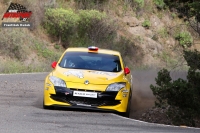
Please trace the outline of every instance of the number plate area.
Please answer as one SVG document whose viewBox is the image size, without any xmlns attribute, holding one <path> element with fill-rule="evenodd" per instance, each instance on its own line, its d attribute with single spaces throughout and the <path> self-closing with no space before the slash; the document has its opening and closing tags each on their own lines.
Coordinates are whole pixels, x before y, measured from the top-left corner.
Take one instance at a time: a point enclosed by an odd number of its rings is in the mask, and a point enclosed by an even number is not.
<svg viewBox="0 0 200 133">
<path fill-rule="evenodd" d="M 82 97 L 95 98 L 97 98 L 97 93 L 95 92 L 91 92 L 77 91 L 73 91 L 73 96 Z"/>
</svg>

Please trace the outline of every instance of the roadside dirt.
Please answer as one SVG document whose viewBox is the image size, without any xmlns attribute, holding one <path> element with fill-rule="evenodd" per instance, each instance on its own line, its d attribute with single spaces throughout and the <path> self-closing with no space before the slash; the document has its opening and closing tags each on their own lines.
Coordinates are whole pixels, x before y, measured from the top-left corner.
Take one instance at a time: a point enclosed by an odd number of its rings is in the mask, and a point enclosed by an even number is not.
<svg viewBox="0 0 200 133">
<path fill-rule="evenodd" d="M 139 119 L 141 118 L 143 113 L 145 112 L 150 108 L 154 106 L 155 97 L 154 96 L 149 86 L 151 85 L 149 84 L 155 84 L 155 77 L 157 76 L 157 72 L 154 70 L 145 70 L 143 71 L 133 71 L 132 76 L 133 74 L 133 86 L 131 108 L 131 113 L 130 117 L 135 119 Z"/>
</svg>

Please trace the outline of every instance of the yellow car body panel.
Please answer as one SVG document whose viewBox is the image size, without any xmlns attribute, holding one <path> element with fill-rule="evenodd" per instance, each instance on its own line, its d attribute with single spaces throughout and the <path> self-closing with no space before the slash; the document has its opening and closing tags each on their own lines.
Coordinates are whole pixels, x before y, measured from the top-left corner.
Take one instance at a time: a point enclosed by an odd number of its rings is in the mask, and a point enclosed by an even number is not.
<svg viewBox="0 0 200 133">
<path fill-rule="evenodd" d="M 131 74 L 125 74 L 124 69 L 125 67 L 121 56 L 119 52 L 110 50 L 102 49 L 98 49 L 98 51 L 88 51 L 88 48 L 68 48 L 62 55 L 59 60 L 54 70 L 46 76 L 44 86 L 44 106 L 53 106 L 76 107 L 83 108 L 85 107 L 93 109 L 108 110 L 120 112 L 127 112 L 128 103 L 130 99 L 131 87 L 132 83 Z M 95 70 L 83 69 L 64 68 L 59 66 L 60 62 L 64 57 L 67 52 L 80 52 L 102 54 L 111 55 L 115 55 L 119 57 L 121 67 L 121 71 L 117 72 L 111 72 Z M 66 88 L 54 86 L 54 85 L 49 78 L 53 76 L 63 80 L 66 84 Z M 126 85 L 118 91 L 111 92 L 106 90 L 108 86 L 117 83 L 123 83 Z M 97 95 L 97 97 L 93 98 L 90 97 L 74 96 L 76 91 L 78 96 L 79 93 L 82 95 Z M 81 100 L 85 101 L 84 100 L 88 101 L 88 104 L 78 104 Z M 75 100 L 80 99 L 78 103 L 76 100 L 76 104 L 70 102 Z M 86 79 L 90 83 L 86 84 Z M 111 100 L 105 101 L 108 99 L 113 99 Z M 86 91 L 89 94 L 85 94 Z M 95 101 L 98 102 L 95 105 Z M 102 103 L 103 104 L 97 105 L 97 104 Z M 105 103 L 104 103 L 102 102 L 106 101 Z M 107 105 L 106 104 L 107 101 Z"/>
</svg>

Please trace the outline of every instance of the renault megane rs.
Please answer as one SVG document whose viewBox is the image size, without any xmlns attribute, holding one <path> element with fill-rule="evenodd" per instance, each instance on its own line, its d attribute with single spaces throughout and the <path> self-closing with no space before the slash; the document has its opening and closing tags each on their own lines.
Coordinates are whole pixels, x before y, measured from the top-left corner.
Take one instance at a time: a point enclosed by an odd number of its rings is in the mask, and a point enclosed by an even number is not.
<svg viewBox="0 0 200 133">
<path fill-rule="evenodd" d="M 100 49 L 94 46 L 86 48 L 69 48 L 65 51 L 57 62 L 53 62 L 52 65 L 53 71 L 49 73 L 45 80 L 44 87 L 44 95 L 43 108 L 48 109 L 57 106 L 61 107 L 78 108 L 90 109 L 99 110 L 106 110 L 119 112 L 128 118 L 129 116 L 131 97 L 132 77 L 129 68 L 125 65 L 121 55 L 118 51 L 109 50 L 105 49 Z"/>
</svg>

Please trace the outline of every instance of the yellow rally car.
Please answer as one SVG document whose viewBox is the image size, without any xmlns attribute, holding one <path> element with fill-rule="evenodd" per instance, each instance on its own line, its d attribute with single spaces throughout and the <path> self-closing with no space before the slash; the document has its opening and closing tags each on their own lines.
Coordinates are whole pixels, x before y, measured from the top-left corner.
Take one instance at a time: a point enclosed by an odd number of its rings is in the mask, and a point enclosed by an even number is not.
<svg viewBox="0 0 200 133">
<path fill-rule="evenodd" d="M 44 87 L 44 94 L 43 109 L 49 109 L 56 106 L 63 107 L 79 108 L 116 111 L 119 112 L 125 116 L 129 117 L 130 106 L 132 91 L 131 93 L 132 77 L 129 68 L 125 66 L 124 62 L 119 52 L 110 50 L 102 49 L 97 48 L 99 47 L 92 46 L 87 48 L 69 48 L 65 51 L 61 57 L 58 62 L 53 62 L 52 65 L 53 71 L 46 77 Z"/>
</svg>

